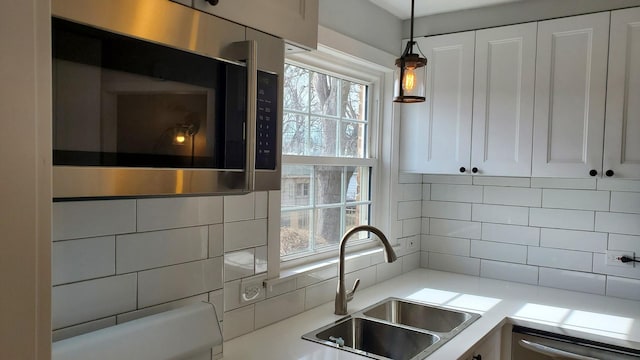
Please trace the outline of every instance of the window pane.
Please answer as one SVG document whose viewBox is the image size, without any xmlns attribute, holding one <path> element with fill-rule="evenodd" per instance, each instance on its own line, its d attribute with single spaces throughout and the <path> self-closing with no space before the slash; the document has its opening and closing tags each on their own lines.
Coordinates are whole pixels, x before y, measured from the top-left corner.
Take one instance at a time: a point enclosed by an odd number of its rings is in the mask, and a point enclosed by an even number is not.
<svg viewBox="0 0 640 360">
<path fill-rule="evenodd" d="M 313 171 L 312 166 L 298 166 L 284 165 L 282 169 L 281 192 L 281 204 L 282 208 L 308 206 L 311 204 L 310 199 L 311 182 L 313 177 L 312 175 Z"/>
<path fill-rule="evenodd" d="M 341 123 L 340 137 L 341 136 L 340 156 L 344 157 L 365 158 L 366 151 L 365 147 L 366 131 L 366 125 L 363 123 L 345 121 Z"/>
<path fill-rule="evenodd" d="M 304 252 L 308 252 L 311 248 L 312 241 L 310 235 L 311 233 L 309 228 L 312 210 L 306 210 L 302 211 L 292 211 L 282 212 L 281 218 L 280 239 L 281 244 L 280 249 L 280 254 L 281 256 L 294 254 Z"/>
<path fill-rule="evenodd" d="M 289 64 L 285 64 L 284 89 L 284 108 L 288 110 L 294 110 L 306 112 L 309 106 L 309 71 L 305 69 Z"/>
<path fill-rule="evenodd" d="M 282 150 L 283 154 L 290 155 L 301 155 L 305 154 L 305 150 L 308 137 L 307 135 L 308 123 L 308 117 L 303 115 L 292 113 L 285 113 L 283 116 L 283 127 Z"/>
<path fill-rule="evenodd" d="M 315 178 L 316 183 L 315 190 L 315 200 L 317 205 L 330 204 L 340 204 L 342 201 L 342 176 L 344 167 L 326 166 L 316 166 Z"/>
<path fill-rule="evenodd" d="M 337 111 L 338 103 L 338 79 L 328 75 L 315 72 L 311 72 L 311 104 L 310 108 L 311 113 L 321 115 L 330 115 L 334 116 L 338 115 Z"/>
<path fill-rule="evenodd" d="M 346 185 L 346 202 L 358 202 L 369 201 L 371 198 L 369 188 L 370 171 L 368 167 L 347 167 L 345 179 Z"/>
<path fill-rule="evenodd" d="M 312 117 L 310 125 L 310 146 L 308 154 L 314 156 L 336 156 L 337 141 L 337 126 L 338 122 L 336 120 Z"/>
<path fill-rule="evenodd" d="M 367 86 L 343 80 L 342 93 L 342 116 L 347 119 L 366 120 L 366 110 Z"/>
<path fill-rule="evenodd" d="M 315 238 L 316 248 L 325 247 L 331 245 L 338 245 L 342 234 L 341 219 L 341 215 L 342 211 L 340 207 L 336 207 L 334 208 L 321 208 L 316 210 L 316 215 L 314 227 L 315 231 Z"/>
<path fill-rule="evenodd" d="M 345 225 L 346 230 L 348 230 L 355 226 L 366 224 L 369 224 L 369 205 L 352 205 L 346 207 L 345 218 Z M 361 239 L 369 236 L 367 232 L 361 232 L 354 235 L 352 237 Z"/>
</svg>

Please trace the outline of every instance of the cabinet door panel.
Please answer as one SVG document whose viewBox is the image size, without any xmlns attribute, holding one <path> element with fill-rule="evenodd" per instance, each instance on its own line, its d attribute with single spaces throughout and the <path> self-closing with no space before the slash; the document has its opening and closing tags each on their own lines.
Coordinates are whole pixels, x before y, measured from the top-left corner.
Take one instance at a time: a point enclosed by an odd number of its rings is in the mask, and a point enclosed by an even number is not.
<svg viewBox="0 0 640 360">
<path fill-rule="evenodd" d="M 533 124 L 533 111 L 536 41 L 536 22 L 518 25 L 482 30 L 476 33 L 474 97 L 473 107 L 472 154 L 471 166 L 479 168 L 479 174 L 492 175 L 531 176 L 531 151 Z"/>
<path fill-rule="evenodd" d="M 462 166 L 468 169 L 470 161 L 470 145 L 472 106 L 474 46 L 474 31 L 454 34 L 417 39 L 418 45 L 428 59 L 427 70 L 426 103 L 402 105 L 401 140 L 401 170 L 405 171 L 437 173 L 458 173 L 458 169 Z"/>
<path fill-rule="evenodd" d="M 608 45 L 609 12 L 545 21 L 538 23 L 534 125 L 533 176 L 587 177 L 591 168 L 600 171 L 602 162 L 602 150 Z"/>
<path fill-rule="evenodd" d="M 640 106 L 640 7 L 612 12 L 609 57 L 609 67 L 607 87 L 607 109 L 605 129 L 604 163 L 603 170 L 614 170 L 615 177 L 640 178 Z"/>
</svg>

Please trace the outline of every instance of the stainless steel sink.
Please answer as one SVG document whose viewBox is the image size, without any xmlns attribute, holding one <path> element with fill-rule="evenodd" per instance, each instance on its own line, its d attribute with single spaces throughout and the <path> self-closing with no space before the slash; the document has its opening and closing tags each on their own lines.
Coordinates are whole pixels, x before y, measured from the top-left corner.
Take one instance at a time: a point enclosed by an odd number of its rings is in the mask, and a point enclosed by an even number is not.
<svg viewBox="0 0 640 360">
<path fill-rule="evenodd" d="M 428 347 L 440 340 L 437 335 L 416 331 L 362 318 L 350 318 L 345 321 L 339 323 L 317 334 L 317 338 L 333 343 L 344 342 L 343 346 L 366 353 L 365 355 L 369 353 L 388 358 L 402 360 L 406 360 L 410 359 Z"/>
<path fill-rule="evenodd" d="M 422 329 L 445 333 L 450 332 L 473 316 L 467 313 L 409 302 L 402 300 L 390 299 L 370 309 L 363 312 L 365 316 L 372 317 L 392 323 L 405 325 Z"/>
<path fill-rule="evenodd" d="M 396 298 L 388 298 L 351 315 L 303 335 L 302 338 L 376 359 L 395 359 L 412 360 L 423 359 L 456 335 L 481 316 L 477 314 L 448 309 L 442 307 Z"/>
</svg>

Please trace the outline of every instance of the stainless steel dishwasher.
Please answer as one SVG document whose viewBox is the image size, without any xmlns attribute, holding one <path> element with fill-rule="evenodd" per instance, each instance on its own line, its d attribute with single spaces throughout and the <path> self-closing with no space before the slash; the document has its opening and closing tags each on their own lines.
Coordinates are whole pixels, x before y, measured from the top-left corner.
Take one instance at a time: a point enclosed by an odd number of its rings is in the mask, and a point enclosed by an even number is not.
<svg viewBox="0 0 640 360">
<path fill-rule="evenodd" d="M 518 326 L 514 326 L 512 333 L 512 360 L 547 360 L 551 359 L 558 360 L 611 360 L 640 359 L 640 350 L 621 347 L 588 340 Z"/>
</svg>

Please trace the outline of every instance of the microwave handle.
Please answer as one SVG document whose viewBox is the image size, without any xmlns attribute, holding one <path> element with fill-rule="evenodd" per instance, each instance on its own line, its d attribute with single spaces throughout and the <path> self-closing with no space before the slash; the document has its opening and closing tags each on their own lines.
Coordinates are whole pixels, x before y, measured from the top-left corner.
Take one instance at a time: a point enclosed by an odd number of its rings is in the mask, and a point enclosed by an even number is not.
<svg viewBox="0 0 640 360">
<path fill-rule="evenodd" d="M 597 358 L 589 357 L 558 349 L 548 346 L 529 341 L 522 339 L 520 339 L 518 343 L 522 347 L 535 352 L 546 355 L 553 359 L 570 360 L 598 360 Z"/>
<path fill-rule="evenodd" d="M 225 57 L 235 60 L 240 61 L 244 60 L 246 62 L 247 74 L 246 119 L 244 132 L 246 157 L 245 162 L 245 190 L 250 192 L 255 190 L 256 137 L 257 98 L 257 43 L 254 39 L 238 42 L 232 43 L 225 51 Z"/>
</svg>

